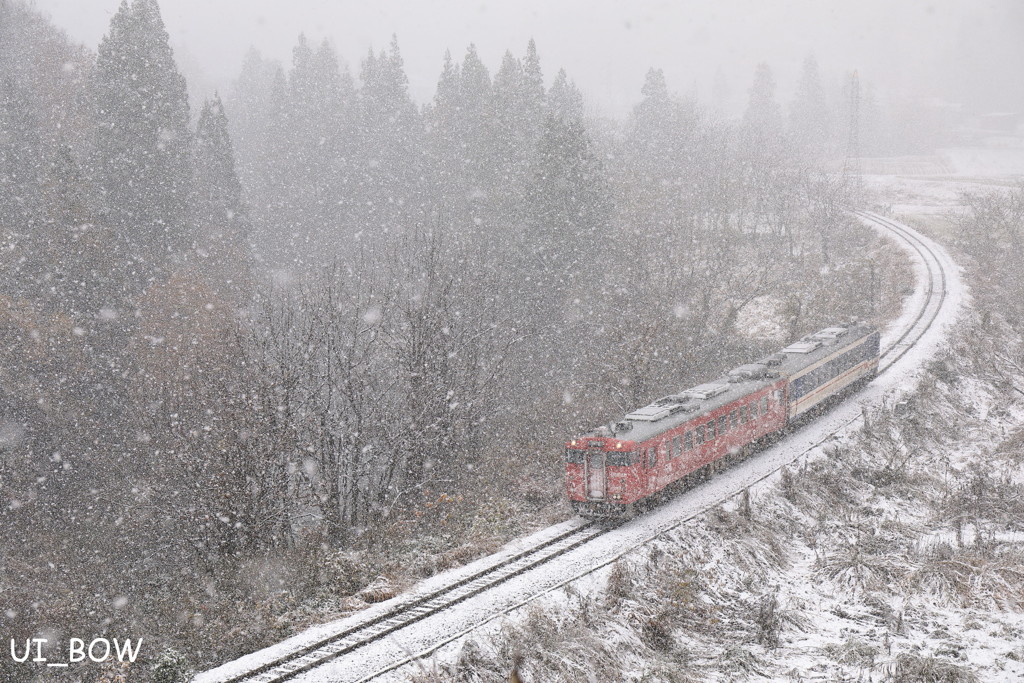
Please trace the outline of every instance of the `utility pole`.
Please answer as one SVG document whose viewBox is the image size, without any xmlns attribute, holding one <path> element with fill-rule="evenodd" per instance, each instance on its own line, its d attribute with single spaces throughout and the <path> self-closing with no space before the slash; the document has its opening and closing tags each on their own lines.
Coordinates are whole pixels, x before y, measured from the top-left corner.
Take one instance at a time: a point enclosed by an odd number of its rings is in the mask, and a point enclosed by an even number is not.
<svg viewBox="0 0 1024 683">
<path fill-rule="evenodd" d="M 860 156 L 859 129 L 859 116 L 860 98 L 859 75 L 855 69 L 850 78 L 849 118 L 848 145 L 843 170 L 844 179 L 849 179 L 849 176 L 856 176 L 852 180 L 859 188 L 861 171 Z"/>
</svg>

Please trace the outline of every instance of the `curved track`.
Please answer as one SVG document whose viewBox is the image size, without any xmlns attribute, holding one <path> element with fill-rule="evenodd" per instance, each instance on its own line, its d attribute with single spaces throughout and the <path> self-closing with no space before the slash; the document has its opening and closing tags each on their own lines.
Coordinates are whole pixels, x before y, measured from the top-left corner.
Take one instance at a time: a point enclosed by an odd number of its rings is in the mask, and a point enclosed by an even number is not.
<svg viewBox="0 0 1024 683">
<path fill-rule="evenodd" d="M 879 369 L 880 374 L 897 362 L 916 345 L 917 341 L 928 332 L 943 309 L 947 299 L 947 273 L 941 255 L 931 242 L 918 233 L 895 221 L 870 212 L 854 211 L 853 214 L 861 218 L 864 222 L 890 234 L 902 241 L 917 255 L 919 264 L 923 265 L 926 272 L 924 287 L 924 304 L 919 307 L 910 324 L 906 325 L 899 336 L 881 351 Z"/>
<path fill-rule="evenodd" d="M 684 495 L 679 500 L 622 527 L 612 529 L 575 519 L 534 535 L 523 549 L 496 554 L 453 573 L 437 586 L 389 601 L 360 615 L 311 631 L 198 676 L 194 683 L 274 683 L 285 680 L 362 682 L 374 679 L 422 658 L 511 611 L 610 564 L 627 553 L 729 499 L 815 449 L 861 419 L 860 407 L 855 405 L 823 422 L 815 422 L 782 442 L 799 441 L 792 447 L 777 446 Z M 960 302 L 950 300 L 948 288 L 955 266 L 938 246 L 906 226 L 877 214 L 855 211 L 864 222 L 898 240 L 918 264 L 919 284 L 902 317 L 884 334 L 879 374 L 888 373 L 923 339 L 942 335 L 933 329 L 937 321 Z M 422 623 L 416 635 L 404 640 L 417 642 L 415 646 L 397 645 L 399 631 L 429 619 L 437 620 L 437 627 Z M 467 606 L 465 619 L 452 619 L 450 607 L 468 601 L 485 604 Z M 365 654 L 374 646 L 381 650 L 389 639 L 390 651 Z M 500 599 L 486 599 L 491 592 L 509 594 Z M 543 580 L 531 579 L 532 574 L 544 574 Z M 350 653 L 361 661 L 350 660 Z"/>
</svg>

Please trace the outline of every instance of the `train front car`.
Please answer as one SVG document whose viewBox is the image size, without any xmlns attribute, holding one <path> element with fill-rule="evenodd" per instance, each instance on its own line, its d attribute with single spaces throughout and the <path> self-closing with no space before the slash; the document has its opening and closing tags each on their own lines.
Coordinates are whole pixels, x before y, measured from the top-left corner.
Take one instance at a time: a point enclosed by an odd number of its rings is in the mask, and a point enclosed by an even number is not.
<svg viewBox="0 0 1024 683">
<path fill-rule="evenodd" d="M 634 441 L 616 438 L 612 429 L 602 427 L 588 435 L 568 442 L 565 449 L 566 463 L 566 481 L 569 498 L 575 511 L 589 517 L 623 517 L 631 513 L 634 505 L 644 494 L 641 458 Z"/>
<path fill-rule="evenodd" d="M 669 489 L 686 485 L 745 456 L 756 442 L 784 426 L 787 418 L 783 379 L 763 364 L 749 364 L 736 369 L 718 381 L 706 383 L 660 399 L 626 415 L 623 420 L 609 427 L 602 427 L 566 444 L 566 479 L 568 496 L 576 512 L 589 517 L 622 517 L 655 500 Z"/>
</svg>

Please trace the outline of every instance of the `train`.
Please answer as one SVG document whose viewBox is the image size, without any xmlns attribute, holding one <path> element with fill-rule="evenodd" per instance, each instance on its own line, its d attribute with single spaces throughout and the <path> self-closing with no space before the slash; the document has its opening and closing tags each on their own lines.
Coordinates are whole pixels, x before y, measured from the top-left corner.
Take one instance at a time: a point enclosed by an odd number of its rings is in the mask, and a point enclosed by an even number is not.
<svg viewBox="0 0 1024 683">
<path fill-rule="evenodd" d="M 870 381 L 878 373 L 880 333 L 868 323 L 854 322 L 826 328 L 805 336 L 776 353 L 732 369 L 722 377 L 664 397 L 565 443 L 566 489 L 574 511 L 590 518 L 628 518 L 674 492 L 740 461 L 798 421 Z"/>
</svg>

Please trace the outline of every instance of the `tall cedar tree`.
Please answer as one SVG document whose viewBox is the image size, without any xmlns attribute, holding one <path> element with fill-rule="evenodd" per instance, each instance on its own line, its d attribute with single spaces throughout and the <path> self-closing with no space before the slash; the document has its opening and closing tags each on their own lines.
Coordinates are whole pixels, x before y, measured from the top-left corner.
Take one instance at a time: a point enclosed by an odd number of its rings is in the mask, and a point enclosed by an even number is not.
<svg viewBox="0 0 1024 683">
<path fill-rule="evenodd" d="M 216 94 L 213 99 L 205 103 L 199 118 L 195 139 L 195 178 L 193 208 L 193 221 L 196 228 L 196 254 L 199 271 L 203 273 L 211 287 L 224 298 L 238 304 L 244 299 L 250 280 L 249 235 L 248 219 L 242 203 L 242 189 L 236 172 L 232 145 L 228 130 L 228 122 L 220 99 Z"/>
<path fill-rule="evenodd" d="M 790 126 L 793 142 L 807 151 L 818 154 L 823 154 L 828 143 L 831 131 L 831 118 L 821 81 L 817 60 L 812 56 L 808 56 L 804 61 L 801 78 L 790 111 Z"/>
<path fill-rule="evenodd" d="M 346 215 L 343 190 L 350 171 L 350 142 L 344 134 L 353 98 L 353 83 L 347 69 L 341 70 L 336 54 L 326 41 L 315 50 L 301 34 L 293 53 L 293 66 L 289 75 L 287 108 L 289 139 L 287 154 L 288 177 L 284 185 L 290 210 L 287 219 L 293 259 L 301 259 L 310 251 L 331 254 L 343 236 L 339 231 Z"/>
<path fill-rule="evenodd" d="M 177 69 L 156 0 L 123 0 L 98 51 L 96 67 L 96 103 L 99 125 L 97 136 L 99 177 L 106 194 L 109 219 L 120 239 L 129 271 L 125 273 L 126 284 L 138 292 L 145 289 L 159 274 L 167 272 L 172 264 L 184 257 L 192 241 L 187 225 L 187 211 L 191 182 L 189 115 L 185 81 Z"/>
<path fill-rule="evenodd" d="M 422 219 L 423 136 L 422 121 L 408 91 L 408 81 L 396 38 L 393 38 L 388 50 L 375 55 L 371 50 L 362 65 L 360 74 L 363 85 L 358 94 L 357 135 L 358 172 L 355 176 L 355 190 L 363 199 L 361 214 L 356 217 L 373 236 L 388 234 Z"/>
<path fill-rule="evenodd" d="M 756 68 L 753 84 L 749 92 L 749 101 L 743 117 L 743 135 L 748 147 L 752 150 L 759 150 L 764 153 L 776 153 L 782 144 L 783 129 L 781 112 L 775 97 L 776 82 L 769 64 L 761 63 Z"/>
</svg>

